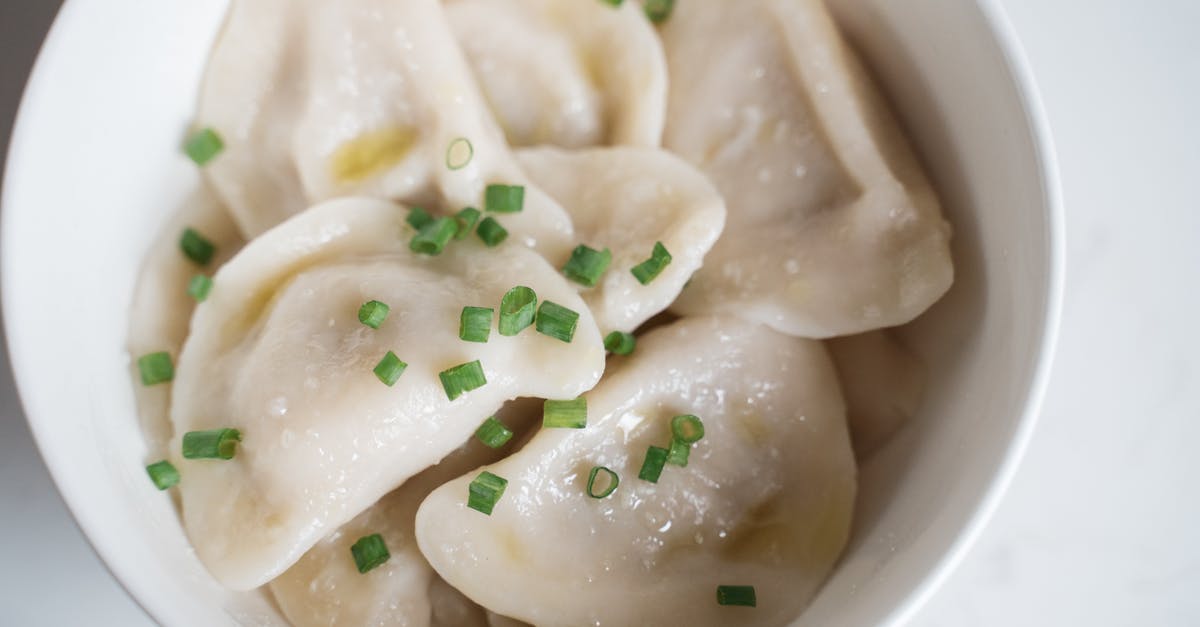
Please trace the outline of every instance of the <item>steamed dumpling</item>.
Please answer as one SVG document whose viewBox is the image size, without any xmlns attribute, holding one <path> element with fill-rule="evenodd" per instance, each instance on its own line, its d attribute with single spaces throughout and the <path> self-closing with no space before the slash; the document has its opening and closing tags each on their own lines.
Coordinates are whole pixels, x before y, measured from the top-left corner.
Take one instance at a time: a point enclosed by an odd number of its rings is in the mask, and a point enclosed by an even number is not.
<svg viewBox="0 0 1200 627">
<path fill-rule="evenodd" d="M 674 155 L 658 149 L 615 147 L 568 151 L 555 148 L 525 149 L 517 152 L 520 165 L 531 179 L 568 210 L 580 241 L 597 250 L 611 249 L 612 262 L 596 287 L 583 290 L 583 299 L 588 303 L 602 331 L 632 331 L 671 304 L 717 240 L 725 223 L 725 202 L 703 174 Z M 649 285 L 642 285 L 629 270 L 649 257 L 656 242 L 662 242 L 674 259 Z"/>
<path fill-rule="evenodd" d="M 764 326 L 731 318 L 688 318 L 644 335 L 632 356 L 620 359 L 602 383 L 588 395 L 588 421 L 586 429 L 542 429 L 520 452 L 485 469 L 509 481 L 491 516 L 467 508 L 468 485 L 478 473 L 474 471 L 435 490 L 418 509 L 416 531 L 420 549 L 442 578 L 485 607 L 538 625 L 777 625 L 797 616 L 833 566 L 848 537 L 856 480 L 843 403 L 831 363 L 821 343 L 782 335 Z M 706 434 L 692 449 L 687 467 L 667 465 L 656 484 L 637 478 L 648 446 L 669 443 L 669 418 L 686 412 L 703 418 Z M 588 471 L 599 464 L 619 473 L 620 485 L 607 499 L 593 499 L 585 493 Z M 717 585 L 754 585 L 759 602 L 756 610 L 716 605 Z"/>
<path fill-rule="evenodd" d="M 260 586 L 287 568 L 315 543 L 408 479 L 462 445 L 482 420 L 514 397 L 572 398 L 594 386 L 604 368 L 604 350 L 598 330 L 585 304 L 561 275 L 534 252 L 516 245 L 489 249 L 473 239 L 452 242 L 440 256 L 428 257 L 410 252 L 405 210 L 388 202 L 368 199 L 344 199 L 323 204 L 299 215 L 251 242 L 216 275 L 209 299 L 198 307 L 177 368 L 171 415 L 176 430 L 175 461 L 185 479 L 180 485 L 185 526 L 202 562 L 219 581 L 234 590 Z M 568 343 L 530 329 L 509 338 L 493 330 L 487 343 L 464 342 L 458 338 L 460 312 L 465 305 L 498 308 L 503 294 L 516 284 L 531 287 L 538 295 L 579 313 L 574 340 Z M 240 429 L 243 439 L 232 461 L 178 460 L 179 436 L 186 432 L 227 427 Z M 451 401 L 439 381 L 439 371 L 479 359 L 488 383 Z M 389 350 L 408 365 L 392 388 L 382 383 L 372 371 Z M 377 331 L 358 322 L 358 307 L 372 299 L 390 305 L 389 315 Z"/>
<path fill-rule="evenodd" d="M 657 147 L 660 142 L 666 106 L 667 72 L 662 46 L 654 30 L 638 6 L 631 2 L 615 7 L 599 0 L 452 0 L 445 3 L 448 19 L 510 144 L 520 146 L 547 144 L 573 148 L 606 144 Z"/>
<path fill-rule="evenodd" d="M 679 313 L 736 312 L 790 334 L 821 338 L 902 324 L 920 314 L 949 288 L 954 274 L 948 246 L 950 230 L 941 213 L 939 202 L 896 124 L 854 56 L 843 41 L 821 0 L 680 0 L 662 32 L 670 73 L 669 110 L 663 144 L 707 173 L 726 199 L 729 213 L 726 231 L 674 308 Z"/>
<path fill-rule="evenodd" d="M 212 127 L 225 139 L 225 149 L 204 170 L 248 237 L 256 235 L 316 202 L 345 195 L 369 195 L 418 204 L 439 205 L 452 212 L 469 205 L 481 208 L 486 184 L 525 184 L 454 39 L 438 0 L 236 0 L 208 65 L 196 121 L 200 127 Z M 572 242 L 570 222 L 563 210 L 535 188 L 526 188 L 524 212 L 500 216 L 504 226 L 520 240 L 556 260 L 569 252 Z M 458 170 L 447 166 L 448 157 L 458 166 L 465 158 L 450 147 L 459 137 L 470 141 L 474 152 L 469 162 Z"/>
<path fill-rule="evenodd" d="M 927 375 L 925 364 L 886 331 L 876 331 L 863 334 L 832 339 L 826 343 L 838 373 L 847 404 L 848 418 L 853 445 L 858 459 L 865 459 L 887 441 L 917 413 L 922 399 Z"/>
</svg>

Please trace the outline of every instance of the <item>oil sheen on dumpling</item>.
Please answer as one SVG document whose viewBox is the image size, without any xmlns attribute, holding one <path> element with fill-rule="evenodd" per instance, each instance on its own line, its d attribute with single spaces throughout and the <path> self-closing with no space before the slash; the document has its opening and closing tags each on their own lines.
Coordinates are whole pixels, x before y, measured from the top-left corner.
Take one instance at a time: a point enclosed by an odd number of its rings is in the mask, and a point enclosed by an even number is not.
<svg viewBox="0 0 1200 627">
<path fill-rule="evenodd" d="M 561 204 L 570 214 L 580 241 L 597 250 L 611 249 L 612 262 L 596 287 L 582 291 L 603 333 L 614 330 L 631 331 L 656 314 L 666 309 L 698 268 L 720 234 L 726 220 L 723 200 L 704 175 L 678 157 L 659 149 L 614 147 L 570 151 L 554 148 L 523 149 L 517 152 L 519 163 L 531 179 Z M 649 285 L 641 285 L 630 270 L 650 256 L 656 242 L 662 242 L 672 256 L 672 261 Z"/>
<path fill-rule="evenodd" d="M 355 198 L 328 202 L 301 214 L 254 240 L 216 274 L 209 298 L 197 308 L 176 372 L 171 415 L 176 434 L 172 450 L 184 480 L 180 485 L 185 526 L 202 562 L 221 583 L 238 590 L 264 584 L 300 558 L 311 546 L 408 479 L 459 447 L 504 401 L 520 396 L 571 398 L 594 386 L 604 368 L 604 351 L 598 329 L 575 289 L 536 253 L 519 245 L 488 248 L 473 238 L 453 242 L 434 258 L 410 252 L 406 210 L 385 201 Z M 568 343 L 529 329 L 508 338 L 493 330 L 487 344 L 459 340 L 459 317 L 463 306 L 498 307 L 504 293 L 516 284 L 531 287 L 541 300 L 552 300 L 580 314 L 573 341 Z M 179 437 L 185 432 L 226 427 L 238 428 L 244 438 L 231 461 L 179 459 Z M 439 381 L 439 371 L 479 359 L 488 383 L 451 401 Z M 389 350 L 408 365 L 392 388 L 381 382 L 372 371 Z M 358 322 L 359 306 L 372 299 L 388 304 L 391 312 L 377 330 Z"/>
<path fill-rule="evenodd" d="M 456 43 L 438 0 L 234 0 L 228 20 L 210 59 L 201 95 L 196 125 L 215 129 L 225 140 L 225 149 L 204 170 L 248 237 L 256 235 L 316 202 L 345 195 L 366 195 L 456 210 L 466 206 L 481 207 L 485 185 L 525 183 Z M 560 207 L 535 188 L 526 188 L 524 212 L 500 216 L 502 224 L 522 241 L 556 260 L 568 251 L 572 241 L 570 221 Z M 447 166 L 465 162 L 462 152 L 447 153 L 457 138 L 470 140 L 474 152 L 469 162 L 458 170 Z"/>
<path fill-rule="evenodd" d="M 448 18 L 492 109 L 514 147 L 546 144 L 574 148 L 606 144 L 656 147 L 660 143 L 666 106 L 667 70 L 660 40 L 638 5 L 630 1 L 617 7 L 599 0 L 452 0 L 445 2 Z"/>
<path fill-rule="evenodd" d="M 685 314 L 733 310 L 790 334 L 822 338 L 906 323 L 922 312 L 946 291 L 954 278 L 948 243 L 950 232 L 936 196 L 880 97 L 840 35 L 820 0 L 679 0 L 662 33 L 670 71 L 670 96 L 664 145 L 705 171 L 726 199 L 729 215 L 724 234 L 674 309 Z"/>
<path fill-rule="evenodd" d="M 837 338 L 828 341 L 827 345 L 839 376 L 847 404 L 848 420 L 853 444 L 858 459 L 864 460 L 887 441 L 917 413 L 925 387 L 927 373 L 925 364 L 886 331 L 875 331 L 857 335 Z"/>
<path fill-rule="evenodd" d="M 779 625 L 797 616 L 831 569 L 848 537 L 856 485 L 856 471 L 845 422 L 845 410 L 832 365 L 820 342 L 787 336 L 757 324 L 732 318 L 687 318 L 644 335 L 632 356 L 621 359 L 588 398 L 588 423 L 585 429 L 542 429 L 520 452 L 485 469 L 509 481 L 491 516 L 467 508 L 468 486 L 477 473 L 470 473 L 435 490 L 418 509 L 416 531 L 419 548 L 442 577 L 484 607 L 539 625 Z M 703 418 L 706 435 L 693 447 L 687 467 L 667 465 L 655 485 L 637 477 L 648 446 L 669 443 L 669 418 L 686 412 Z M 593 499 L 585 493 L 588 471 L 599 464 L 619 473 L 620 485 L 607 499 Z M 715 595 L 718 585 L 754 585 L 757 609 L 717 606 Z"/>
</svg>

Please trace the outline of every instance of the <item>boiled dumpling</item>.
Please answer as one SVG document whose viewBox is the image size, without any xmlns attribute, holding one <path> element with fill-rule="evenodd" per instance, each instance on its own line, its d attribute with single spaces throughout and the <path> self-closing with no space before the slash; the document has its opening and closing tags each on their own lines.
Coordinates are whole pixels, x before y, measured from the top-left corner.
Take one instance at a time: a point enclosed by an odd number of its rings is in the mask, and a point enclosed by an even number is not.
<svg viewBox="0 0 1200 627">
<path fill-rule="evenodd" d="M 667 74 L 661 43 L 642 11 L 632 2 L 615 7 L 599 0 L 451 0 L 446 3 L 447 16 L 492 109 L 514 147 L 547 144 L 574 148 L 604 144 L 618 144 L 655 147 L 660 143 L 666 106 Z"/>
<path fill-rule="evenodd" d="M 680 159 L 660 149 L 616 147 L 570 151 L 554 148 L 523 149 L 517 152 L 520 165 L 531 179 L 570 212 L 579 240 L 597 250 L 610 249 L 612 257 L 609 269 L 594 287 L 582 292 L 602 331 L 631 331 L 670 305 L 699 266 L 721 232 L 725 222 L 724 201 L 704 175 Z M 656 242 L 661 242 L 672 256 L 672 260 L 650 284 L 640 284 L 630 269 L 650 257 Z"/>
<path fill-rule="evenodd" d="M 832 339 L 827 344 L 838 374 L 847 403 L 848 419 L 854 449 L 859 459 L 865 459 L 889 439 L 917 413 L 925 387 L 926 367 L 921 361 L 887 332 L 876 331 L 863 334 Z"/>
<path fill-rule="evenodd" d="M 213 128 L 225 139 L 225 148 L 204 170 L 248 237 L 256 235 L 315 202 L 345 195 L 368 195 L 456 210 L 469 206 L 481 208 L 487 184 L 523 185 L 525 181 L 488 110 L 437 0 L 236 0 L 208 65 L 196 121 L 199 126 Z M 500 222 L 520 240 L 557 260 L 571 249 L 571 223 L 560 207 L 535 188 L 526 188 L 523 212 L 500 215 Z"/>
<path fill-rule="evenodd" d="M 295 217 L 250 243 L 216 275 L 208 300 L 198 307 L 177 368 L 171 414 L 176 433 L 175 461 L 185 479 L 180 485 L 185 525 L 200 558 L 216 578 L 231 589 L 248 589 L 265 583 L 296 561 L 307 549 L 413 475 L 434 464 L 465 441 L 483 419 L 517 396 L 571 398 L 594 386 L 604 368 L 604 351 L 598 330 L 585 304 L 561 275 L 534 252 L 516 245 L 490 249 L 474 239 L 452 242 L 439 257 L 411 253 L 404 209 L 381 200 L 345 199 L 323 204 Z M 504 293 L 516 285 L 532 287 L 540 301 L 552 301 L 578 313 L 577 328 L 570 343 L 528 328 L 512 337 L 492 331 L 486 344 L 459 339 L 460 312 L 466 306 L 498 308 Z M 229 461 L 178 459 L 179 438 L 184 432 L 237 427 L 243 436 L 236 457 Z M 439 371 L 478 360 L 488 383 L 451 401 L 439 380 Z M 372 371 L 389 351 L 408 365 L 392 388 L 384 384 Z M 377 331 L 359 322 L 359 306 L 373 299 L 387 304 L 391 310 Z"/>
<path fill-rule="evenodd" d="M 847 541 L 855 491 L 855 465 L 845 424 L 845 410 L 832 366 L 820 342 L 786 336 L 763 326 L 729 317 L 685 319 L 644 335 L 632 356 L 620 359 L 600 385 L 588 395 L 588 421 L 585 429 L 542 429 L 519 453 L 484 469 L 509 481 L 490 517 L 467 507 L 468 486 L 478 473 L 474 471 L 435 490 L 418 509 L 416 531 L 419 548 L 442 578 L 488 609 L 538 625 L 777 625 L 795 617 L 821 584 Z M 637 477 L 648 447 L 670 442 L 668 422 L 674 414 L 695 414 L 703 419 L 705 435 L 692 449 L 686 468 L 667 464 L 656 484 Z M 610 497 L 594 500 L 585 491 L 590 468 L 600 464 L 618 473 L 621 483 Z M 755 585 L 758 608 L 718 607 L 715 598 L 718 585 Z"/>
<path fill-rule="evenodd" d="M 706 172 L 726 199 L 729 215 L 726 231 L 674 308 L 679 313 L 736 312 L 790 334 L 820 338 L 903 324 L 921 313 L 948 289 L 954 275 L 948 245 L 950 233 L 935 195 L 901 133 L 820 0 L 680 0 L 662 32 L 671 77 L 668 116 L 663 144 Z"/>
</svg>

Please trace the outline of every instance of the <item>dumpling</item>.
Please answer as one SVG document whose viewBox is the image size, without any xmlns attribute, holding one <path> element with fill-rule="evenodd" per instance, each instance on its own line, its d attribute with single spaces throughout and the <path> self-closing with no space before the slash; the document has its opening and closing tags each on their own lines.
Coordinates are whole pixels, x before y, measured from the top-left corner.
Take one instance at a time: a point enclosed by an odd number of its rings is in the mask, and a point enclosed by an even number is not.
<svg viewBox="0 0 1200 627">
<path fill-rule="evenodd" d="M 202 89 L 196 125 L 215 129 L 225 140 L 225 150 L 205 166 L 206 174 L 248 236 L 255 236 L 313 203 L 346 195 L 369 195 L 418 204 L 439 205 L 452 212 L 470 205 L 480 209 L 487 184 L 524 185 L 525 181 L 487 107 L 437 0 L 337 0 L 236 0 L 212 55 Z M 526 187 L 523 212 L 499 216 L 504 226 L 522 241 L 556 260 L 572 246 L 571 225 L 565 213 L 538 189 Z"/>
<path fill-rule="evenodd" d="M 920 314 L 948 289 L 954 277 L 949 248 L 950 227 L 942 218 L 939 201 L 881 98 L 838 32 L 821 0 L 680 0 L 662 32 L 671 77 L 664 145 L 704 171 L 725 197 L 729 213 L 726 231 L 674 308 L 678 313 L 735 312 L 793 335 L 822 338 L 902 324 Z"/>
<path fill-rule="evenodd" d="M 611 249 L 612 259 L 608 270 L 595 287 L 582 291 L 602 331 L 631 331 L 670 305 L 699 266 L 722 231 L 725 221 L 724 201 L 702 173 L 666 151 L 645 148 L 615 147 L 570 151 L 554 148 L 523 149 L 517 152 L 519 163 L 529 177 L 569 212 L 580 241 L 596 250 Z M 640 283 L 630 270 L 650 257 L 656 242 L 661 242 L 672 256 L 672 261 L 647 286 Z"/>
<path fill-rule="evenodd" d="M 924 363 L 884 330 L 837 338 L 828 341 L 827 345 L 838 373 L 847 404 L 848 419 L 852 441 L 858 459 L 865 459 L 889 439 L 918 412 L 925 387 L 927 371 Z"/>
<path fill-rule="evenodd" d="M 640 8 L 632 1 L 616 7 L 599 0 L 447 0 L 446 14 L 492 109 L 513 146 L 547 144 L 575 148 L 605 144 L 657 147 L 660 143 L 666 109 L 667 71 L 661 43 Z"/>
<path fill-rule="evenodd" d="M 176 434 L 172 454 L 184 479 L 180 485 L 185 526 L 202 562 L 219 581 L 231 589 L 251 589 L 277 576 L 317 542 L 409 478 L 432 465 L 466 441 L 480 422 L 514 397 L 572 398 L 594 386 L 604 368 L 604 350 L 596 324 L 574 288 L 536 253 L 518 245 L 490 249 L 472 238 L 454 242 L 434 258 L 410 252 L 406 211 L 385 201 L 352 198 L 328 202 L 297 216 L 251 242 L 216 275 L 210 297 L 197 308 L 176 372 L 171 412 Z M 460 313 L 464 306 L 499 308 L 503 294 L 516 285 L 531 287 L 540 302 L 551 301 L 578 313 L 574 337 L 568 342 L 528 329 L 509 337 L 492 331 L 486 344 L 459 339 Z M 238 428 L 243 438 L 231 461 L 180 459 L 179 437 L 187 431 Z M 438 372 L 478 360 L 487 383 L 450 400 Z M 359 322 L 359 307 L 372 299 L 391 308 L 377 331 Z M 408 365 L 391 387 L 373 372 L 389 352 Z"/>
<path fill-rule="evenodd" d="M 778 625 L 797 616 L 833 566 L 848 537 L 856 484 L 856 470 L 845 422 L 845 410 L 832 365 L 821 343 L 783 335 L 762 325 L 731 318 L 688 318 L 644 335 L 632 356 L 622 359 L 589 395 L 586 429 L 542 429 L 519 453 L 484 469 L 509 481 L 491 516 L 467 508 L 468 486 L 478 473 L 472 472 L 435 490 L 421 505 L 416 518 L 417 545 L 445 581 L 487 608 L 538 625 Z M 638 478 L 649 445 L 666 446 L 670 439 L 668 421 L 675 414 L 694 414 L 703 420 L 705 435 L 693 448 L 686 468 L 667 464 L 656 484 Z M 620 484 L 610 497 L 594 500 L 585 491 L 590 469 L 598 464 L 619 473 Z M 755 585 L 757 609 L 718 606 L 715 598 L 718 585 Z"/>
</svg>

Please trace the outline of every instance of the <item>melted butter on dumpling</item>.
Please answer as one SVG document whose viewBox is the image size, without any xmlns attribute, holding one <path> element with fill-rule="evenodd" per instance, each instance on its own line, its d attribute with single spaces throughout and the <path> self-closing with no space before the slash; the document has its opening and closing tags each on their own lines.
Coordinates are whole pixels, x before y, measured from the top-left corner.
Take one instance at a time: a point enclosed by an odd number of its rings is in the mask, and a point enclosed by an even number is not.
<svg viewBox="0 0 1200 627">
<path fill-rule="evenodd" d="M 520 396 L 571 398 L 594 386 L 604 368 L 604 352 L 598 328 L 576 290 L 535 252 L 512 244 L 489 249 L 471 238 L 450 243 L 442 254 L 433 258 L 410 252 L 405 209 L 377 199 L 343 199 L 314 207 L 254 240 L 217 273 L 209 298 L 198 307 L 177 367 L 171 413 L 176 435 L 171 449 L 184 480 L 180 485 L 186 530 L 203 563 L 225 586 L 242 590 L 261 585 L 291 565 L 315 543 L 408 479 L 454 450 L 505 401 Z M 503 294 L 516 284 L 532 287 L 540 300 L 551 300 L 579 313 L 578 327 L 570 344 L 528 328 L 511 338 L 498 334 L 495 319 L 488 343 L 465 342 L 458 338 L 460 312 L 465 305 L 498 308 Z M 179 459 L 179 439 L 185 431 L 238 427 L 244 439 L 231 461 Z M 488 384 L 448 401 L 437 373 L 472 360 L 480 360 Z M 372 370 L 389 350 L 409 365 L 392 388 L 378 380 Z M 358 308 L 371 299 L 387 303 L 392 310 L 377 331 L 358 322 Z"/>
</svg>

